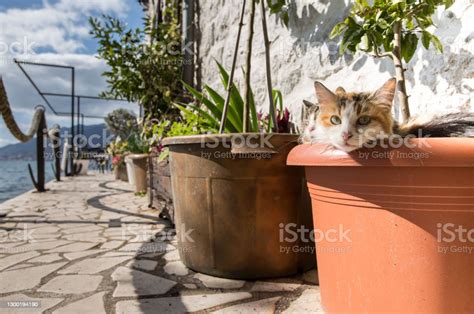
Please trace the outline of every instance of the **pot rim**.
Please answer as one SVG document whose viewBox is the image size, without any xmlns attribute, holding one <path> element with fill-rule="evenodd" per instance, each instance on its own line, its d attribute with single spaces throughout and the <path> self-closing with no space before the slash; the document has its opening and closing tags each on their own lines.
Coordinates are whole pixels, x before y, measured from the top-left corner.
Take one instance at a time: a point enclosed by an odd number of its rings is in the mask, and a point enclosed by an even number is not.
<svg viewBox="0 0 474 314">
<path fill-rule="evenodd" d="M 288 138 L 288 140 L 296 140 L 299 138 L 299 134 L 281 133 L 253 133 L 250 132 L 246 133 L 236 133 L 214 134 L 192 135 L 188 136 L 184 136 L 168 137 L 162 140 L 162 145 L 165 146 L 177 145 L 198 144 L 210 142 L 216 143 L 216 141 L 221 142 L 230 142 L 233 137 L 238 136 L 264 136 L 279 137 Z"/>
<path fill-rule="evenodd" d="M 289 154 L 287 160 L 287 165 L 296 166 L 337 166 L 352 167 L 356 166 L 381 167 L 474 167 L 474 138 L 470 137 L 462 137 L 458 138 L 416 138 L 408 139 L 407 144 L 397 148 L 386 148 L 379 146 L 370 149 L 364 148 L 348 153 L 334 148 L 328 145 L 318 144 L 305 144 L 296 146 Z"/>
<path fill-rule="evenodd" d="M 134 153 L 127 155 L 126 159 L 127 158 L 132 159 L 137 159 L 146 158 L 150 155 L 148 154 L 132 154 Z"/>
</svg>

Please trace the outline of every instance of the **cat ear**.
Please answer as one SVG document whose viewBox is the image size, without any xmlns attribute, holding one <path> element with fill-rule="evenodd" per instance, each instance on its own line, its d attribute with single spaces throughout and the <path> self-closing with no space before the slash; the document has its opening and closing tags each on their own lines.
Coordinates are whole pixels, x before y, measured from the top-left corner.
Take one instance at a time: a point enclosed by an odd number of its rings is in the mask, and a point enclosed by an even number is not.
<svg viewBox="0 0 474 314">
<path fill-rule="evenodd" d="M 379 105 L 385 107 L 389 110 L 391 110 L 393 102 L 395 92 L 396 88 L 396 80 L 395 78 L 391 78 L 380 88 L 373 94 L 373 100 Z"/>
<path fill-rule="evenodd" d="M 324 106 L 333 103 L 337 100 L 337 96 L 321 83 L 317 81 L 314 84 L 317 98 L 320 106 Z"/>
<path fill-rule="evenodd" d="M 318 105 L 309 101 L 305 100 L 303 100 L 303 103 L 305 107 L 307 113 L 308 112 L 315 113 L 319 112 L 320 109 Z"/>
<path fill-rule="evenodd" d="M 312 107 L 317 106 L 317 105 L 309 101 L 305 100 L 303 100 L 303 102 L 307 109 L 308 109 Z"/>
</svg>

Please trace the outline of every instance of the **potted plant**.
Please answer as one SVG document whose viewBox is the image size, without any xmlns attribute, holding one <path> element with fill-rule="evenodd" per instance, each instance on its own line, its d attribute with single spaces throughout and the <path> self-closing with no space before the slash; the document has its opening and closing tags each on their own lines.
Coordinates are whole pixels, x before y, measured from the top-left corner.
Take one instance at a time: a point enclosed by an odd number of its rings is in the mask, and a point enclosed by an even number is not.
<svg viewBox="0 0 474 314">
<path fill-rule="evenodd" d="M 208 121 L 209 127 L 219 133 L 191 136 L 167 137 L 162 143 L 169 149 L 175 219 L 180 257 L 186 266 L 196 271 L 220 277 L 248 279 L 289 276 L 314 266 L 314 243 L 304 243 L 297 238 L 284 242 L 286 228 L 301 228 L 309 232 L 311 228 L 311 212 L 304 185 L 303 169 L 285 166 L 287 154 L 297 143 L 298 135 L 278 132 L 277 116 L 285 120 L 283 112 L 278 113 L 275 107 L 271 85 L 269 53 L 267 49 L 267 66 L 269 99 L 270 103 L 268 121 L 263 124 L 255 108 L 250 81 L 253 31 L 256 1 L 250 1 L 249 34 L 247 45 L 247 60 L 245 68 L 245 94 L 243 98 L 233 82 L 241 30 L 243 23 L 246 1 L 243 2 L 232 68 L 229 75 L 219 64 L 220 77 L 227 92 L 224 97 L 208 86 L 204 86 L 204 93 L 199 92 L 190 86 L 186 86 L 198 103 L 197 105 L 177 105 L 183 112 L 196 114 Z M 267 48 L 269 44 L 265 21 L 263 20 Z M 264 1 L 260 1 L 262 12 L 265 18 Z M 269 128 L 271 133 L 264 133 Z"/>
<path fill-rule="evenodd" d="M 134 133 L 130 134 L 127 140 L 127 145 L 128 153 L 126 156 L 125 161 L 127 165 L 127 170 L 130 169 L 129 175 L 132 175 L 133 178 L 131 184 L 134 185 L 136 193 L 143 193 L 147 191 L 147 168 L 149 152 L 150 148 L 147 140 L 141 130 L 142 126 L 139 123 L 139 131 L 135 130 Z"/>
<path fill-rule="evenodd" d="M 107 148 L 107 153 L 111 156 L 112 160 L 112 166 L 114 173 L 115 179 L 117 180 L 119 179 L 123 181 L 128 181 L 128 177 L 124 160 L 124 156 L 126 148 L 126 143 L 121 140 L 119 136 L 114 141 L 109 144 Z"/>
<path fill-rule="evenodd" d="M 473 237 L 467 239 L 466 234 L 474 230 L 474 216 L 472 196 L 474 189 L 474 138 L 406 138 L 398 142 L 393 142 L 371 148 L 364 148 L 348 153 L 319 144 L 297 146 L 288 156 L 288 165 L 305 166 L 308 187 L 312 198 L 314 225 L 319 234 L 326 235 L 318 241 L 318 270 L 322 302 L 326 312 L 401 312 L 405 313 L 418 312 L 436 313 L 449 312 L 468 312 L 474 309 L 472 294 L 474 289 L 472 261 Z M 441 51 L 439 40 L 426 30 L 432 24 L 431 15 L 438 4 L 450 5 L 452 1 L 375 1 L 373 6 L 362 0 L 355 3 L 351 16 L 335 28 L 334 34 L 343 34 L 342 48 L 368 50 L 377 57 L 384 56 L 392 58 L 396 69 L 400 102 L 404 120 L 409 117 L 402 58 L 407 61 L 414 55 L 419 36 L 427 49 L 431 41 Z M 387 109 L 393 100 L 395 86 L 390 81 L 381 95 L 386 99 Z M 335 239 L 327 235 L 334 230 L 342 237 Z M 321 84 L 316 88 L 322 90 Z"/>
</svg>

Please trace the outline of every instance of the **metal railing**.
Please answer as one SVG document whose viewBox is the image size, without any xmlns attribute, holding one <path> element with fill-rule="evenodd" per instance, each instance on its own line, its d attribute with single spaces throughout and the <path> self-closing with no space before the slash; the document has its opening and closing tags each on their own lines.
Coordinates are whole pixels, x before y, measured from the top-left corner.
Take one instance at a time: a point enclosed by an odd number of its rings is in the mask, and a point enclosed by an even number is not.
<svg viewBox="0 0 474 314">
<path fill-rule="evenodd" d="M 56 180 L 60 182 L 60 174 L 61 170 L 60 165 L 60 129 L 58 125 L 54 125 L 48 132 L 45 115 L 45 108 L 42 106 L 36 106 L 30 127 L 26 133 L 22 132 L 14 118 L 7 96 L 1 76 L 0 77 L 0 112 L 7 127 L 12 135 L 18 140 L 23 143 L 29 142 L 36 134 L 36 149 L 37 175 L 35 179 L 31 165 L 28 163 L 28 168 L 33 184 L 38 192 L 45 192 L 45 150 L 44 141 L 45 137 L 49 137 L 53 148 L 53 160 L 54 158 L 53 170 Z"/>
</svg>

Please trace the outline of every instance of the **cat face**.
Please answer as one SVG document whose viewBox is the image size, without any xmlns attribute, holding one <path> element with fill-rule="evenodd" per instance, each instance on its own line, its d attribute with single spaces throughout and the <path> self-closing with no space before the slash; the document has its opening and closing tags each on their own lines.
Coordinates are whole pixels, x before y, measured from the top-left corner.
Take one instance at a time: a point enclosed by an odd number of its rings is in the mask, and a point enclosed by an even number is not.
<svg viewBox="0 0 474 314">
<path fill-rule="evenodd" d="M 393 123 L 393 118 L 391 112 L 392 105 L 396 84 L 396 79 L 390 79 L 379 89 L 372 93 L 349 93 L 340 87 L 333 93 L 320 82 L 315 82 L 315 87 L 319 110 L 315 110 L 310 116 L 302 138 L 303 143 L 315 143 L 328 144 L 347 152 L 353 151 L 378 138 L 386 136 L 392 133 Z"/>
</svg>

